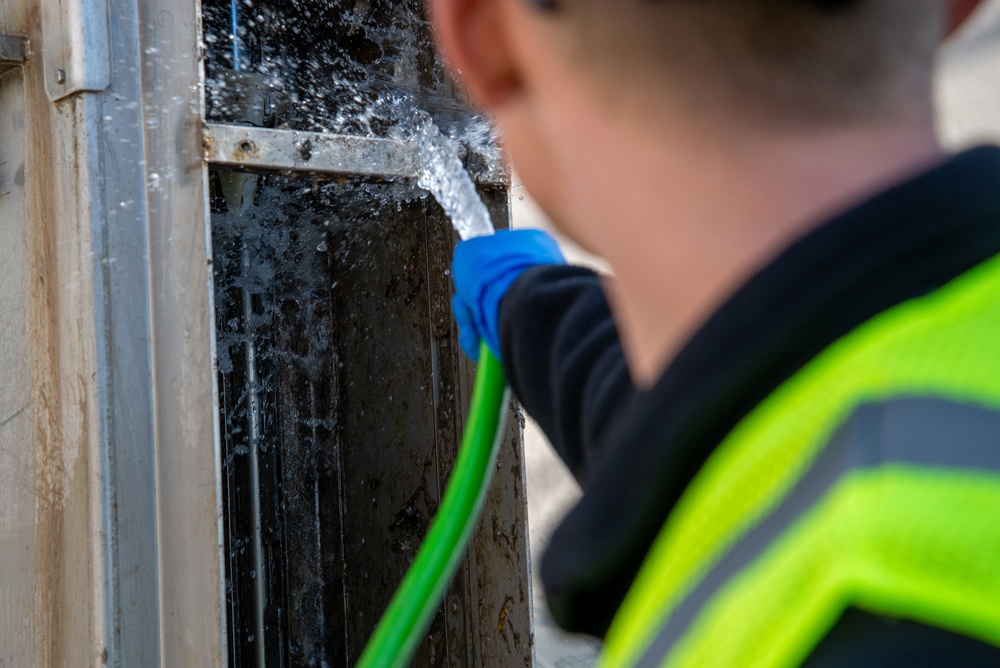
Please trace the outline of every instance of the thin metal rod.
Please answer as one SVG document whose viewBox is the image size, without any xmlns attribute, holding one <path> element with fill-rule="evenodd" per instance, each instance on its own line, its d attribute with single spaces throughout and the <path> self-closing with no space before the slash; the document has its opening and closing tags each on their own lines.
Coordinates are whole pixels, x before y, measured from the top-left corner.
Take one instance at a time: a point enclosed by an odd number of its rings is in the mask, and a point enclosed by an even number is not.
<svg viewBox="0 0 1000 668">
<path fill-rule="evenodd" d="M 232 69 L 239 71 L 245 71 L 247 65 L 244 61 L 240 31 L 241 19 L 240 17 L 241 9 L 240 5 L 243 0 L 230 0 L 230 30 L 232 38 Z"/>
<path fill-rule="evenodd" d="M 261 414 L 261 385 L 257 365 L 257 352 L 252 324 L 253 318 L 253 296 L 247 288 L 242 287 L 242 313 L 244 321 L 246 339 L 244 348 L 249 409 L 249 453 L 250 475 L 252 482 L 251 504 L 253 524 L 252 537 L 253 588 L 256 629 L 254 644 L 257 665 L 261 668 L 266 667 L 265 614 L 267 599 L 267 564 L 264 556 L 263 523 L 261 496 L 260 446 L 263 440 L 263 432 Z M 241 267 L 244 280 L 248 279 L 252 267 L 249 249 L 245 242 L 241 242 Z"/>
<path fill-rule="evenodd" d="M 254 651 L 257 668 L 266 668 L 267 658 L 265 628 L 265 617 L 267 601 L 267 564 L 264 553 L 261 487 L 260 446 L 263 440 L 261 413 L 261 386 L 257 366 L 257 352 L 253 325 L 253 296 L 246 286 L 252 269 L 252 261 L 247 243 L 241 241 L 241 270 L 245 286 L 241 289 L 242 307 L 246 339 L 244 348 L 249 409 L 249 432 L 250 442 L 249 453 L 250 475 L 252 482 L 251 502 L 252 520 L 252 543 L 253 583 L 255 623 Z M 250 64 L 244 59 L 241 34 L 241 0 L 230 0 L 230 29 L 232 37 L 233 70 L 245 71 Z M 245 213 L 246 207 L 241 205 L 239 213 Z"/>
</svg>

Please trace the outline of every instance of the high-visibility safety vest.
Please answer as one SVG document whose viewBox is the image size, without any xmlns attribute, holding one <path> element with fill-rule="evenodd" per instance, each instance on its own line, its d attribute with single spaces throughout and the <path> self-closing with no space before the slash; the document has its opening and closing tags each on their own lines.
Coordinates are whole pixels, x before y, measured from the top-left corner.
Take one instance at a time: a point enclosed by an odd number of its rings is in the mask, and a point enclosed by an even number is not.
<svg viewBox="0 0 1000 668">
<path fill-rule="evenodd" d="M 1000 645 L 1000 258 L 992 258 L 929 294 L 886 310 L 838 340 L 780 386 L 741 421 L 716 449 L 679 501 L 652 546 L 608 633 L 601 666 L 656 666 L 785 667 L 802 663 L 849 606 L 936 626 Z"/>
</svg>

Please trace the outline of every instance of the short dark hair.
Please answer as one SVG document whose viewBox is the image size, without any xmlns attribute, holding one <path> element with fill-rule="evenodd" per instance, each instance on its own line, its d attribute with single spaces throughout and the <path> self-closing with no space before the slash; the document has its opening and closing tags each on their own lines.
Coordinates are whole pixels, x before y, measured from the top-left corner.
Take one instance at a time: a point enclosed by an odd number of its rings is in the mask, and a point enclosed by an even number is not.
<svg viewBox="0 0 1000 668">
<path fill-rule="evenodd" d="M 561 0 L 552 20 L 573 21 L 575 29 L 565 31 L 577 57 L 603 75 L 608 84 L 654 85 L 657 79 L 694 86 L 707 94 L 723 95 L 743 109 L 784 121 L 814 123 L 843 121 L 898 112 L 916 87 L 929 94 L 934 55 L 943 30 L 945 0 Z"/>
</svg>

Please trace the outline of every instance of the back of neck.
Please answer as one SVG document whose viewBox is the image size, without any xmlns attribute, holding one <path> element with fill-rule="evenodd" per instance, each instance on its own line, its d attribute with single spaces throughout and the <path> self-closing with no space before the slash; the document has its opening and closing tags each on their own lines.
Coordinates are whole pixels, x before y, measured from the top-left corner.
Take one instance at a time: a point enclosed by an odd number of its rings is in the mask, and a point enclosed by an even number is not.
<svg viewBox="0 0 1000 668">
<path fill-rule="evenodd" d="M 578 180 L 590 186 L 573 197 L 581 205 L 575 216 L 586 219 L 591 245 L 610 262 L 615 274 L 609 293 L 634 379 L 640 386 L 653 383 L 682 344 L 732 292 L 791 243 L 831 217 L 942 159 L 930 118 L 911 122 L 806 132 L 720 132 L 714 137 L 672 137 L 660 142 L 649 136 L 620 136 L 594 148 L 604 161 L 592 166 L 602 172 Z"/>
</svg>

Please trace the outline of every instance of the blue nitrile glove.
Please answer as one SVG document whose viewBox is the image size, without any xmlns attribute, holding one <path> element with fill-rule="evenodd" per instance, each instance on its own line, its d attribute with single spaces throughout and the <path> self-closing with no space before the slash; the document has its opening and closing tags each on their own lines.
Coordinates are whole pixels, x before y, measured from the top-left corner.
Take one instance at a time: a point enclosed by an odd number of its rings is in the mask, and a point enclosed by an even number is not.
<svg viewBox="0 0 1000 668">
<path fill-rule="evenodd" d="M 475 237 L 459 243 L 453 257 L 453 278 L 456 288 L 453 305 L 456 320 L 460 328 L 459 343 L 469 357 L 478 362 L 480 341 L 484 340 L 497 358 L 501 359 L 499 326 L 500 304 L 508 289 L 521 274 L 532 267 L 549 264 L 565 264 L 565 260 L 554 238 L 545 231 L 534 229 L 502 230 L 491 236 Z"/>
</svg>

